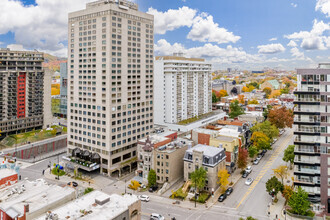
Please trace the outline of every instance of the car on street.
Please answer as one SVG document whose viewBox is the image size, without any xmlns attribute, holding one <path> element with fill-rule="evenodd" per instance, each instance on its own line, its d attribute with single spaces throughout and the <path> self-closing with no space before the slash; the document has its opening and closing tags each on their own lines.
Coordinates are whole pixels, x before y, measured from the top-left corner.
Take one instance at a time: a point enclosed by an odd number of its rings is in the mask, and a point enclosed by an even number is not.
<svg viewBox="0 0 330 220">
<path fill-rule="evenodd" d="M 256 158 L 253 162 L 254 166 L 255 165 L 259 164 L 260 160 L 261 159 Z"/>
<path fill-rule="evenodd" d="M 251 185 L 253 181 L 253 179 L 251 178 L 247 178 L 245 182 L 245 185 Z"/>
<path fill-rule="evenodd" d="M 276 137 L 275 139 L 273 139 L 272 145 L 277 141 Z"/>
<path fill-rule="evenodd" d="M 148 191 L 151 192 L 153 192 L 157 190 L 158 188 L 158 186 L 151 186 Z"/>
<path fill-rule="evenodd" d="M 227 194 L 225 193 L 223 194 L 221 194 L 218 199 L 219 202 L 223 202 L 227 197 Z"/>
<path fill-rule="evenodd" d="M 279 133 L 281 135 L 285 132 L 284 128 L 283 130 L 282 128 Z"/>
<path fill-rule="evenodd" d="M 156 213 L 152 213 L 150 216 L 150 220 L 165 220 L 164 216 L 161 215 Z"/>
<path fill-rule="evenodd" d="M 264 156 L 266 154 L 267 150 L 266 149 L 262 150 L 261 154 L 262 153 Z"/>
<path fill-rule="evenodd" d="M 249 166 L 245 169 L 245 173 L 246 171 L 249 175 L 252 171 L 252 167 L 250 166 Z"/>
<path fill-rule="evenodd" d="M 4 154 L 1 150 L 0 152 L 0 156 L 3 156 Z"/>
<path fill-rule="evenodd" d="M 245 178 L 250 174 L 245 171 L 243 171 L 242 178 Z"/>
<path fill-rule="evenodd" d="M 225 192 L 227 196 L 229 195 L 233 192 L 233 188 L 232 187 L 228 187 L 226 191 Z"/>
<path fill-rule="evenodd" d="M 146 189 L 146 185 L 144 184 L 140 184 L 140 188 Z"/>
<path fill-rule="evenodd" d="M 260 152 L 257 156 L 257 159 L 261 160 L 261 159 L 264 155 L 261 153 Z"/>
<path fill-rule="evenodd" d="M 79 186 L 78 185 L 78 183 L 76 182 L 68 182 L 67 185 L 75 187 Z"/>
<path fill-rule="evenodd" d="M 149 196 L 145 195 L 139 195 L 138 198 L 142 201 L 149 202 L 150 200 Z"/>
</svg>

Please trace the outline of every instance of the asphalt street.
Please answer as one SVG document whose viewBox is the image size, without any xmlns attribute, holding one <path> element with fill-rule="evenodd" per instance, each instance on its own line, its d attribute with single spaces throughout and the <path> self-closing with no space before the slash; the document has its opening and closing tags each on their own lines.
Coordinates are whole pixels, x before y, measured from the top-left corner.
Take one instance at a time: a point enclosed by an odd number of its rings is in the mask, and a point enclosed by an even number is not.
<svg viewBox="0 0 330 220">
<path fill-rule="evenodd" d="M 271 198 L 266 191 L 265 184 L 268 179 L 273 175 L 273 170 L 280 165 L 286 164 L 282 159 L 284 150 L 289 144 L 293 144 L 293 130 L 288 128 L 285 133 L 280 136 L 273 146 L 273 149 L 267 152 L 258 165 L 252 165 L 252 172 L 248 177 L 254 178 L 254 182 L 249 186 L 245 185 L 245 180 L 247 179 L 242 178 L 235 184 L 233 193 L 222 203 L 216 202 L 213 206 L 208 209 L 193 209 L 193 203 L 192 205 L 192 209 L 186 209 L 173 205 L 165 204 L 160 201 L 151 201 L 147 203 L 142 203 L 142 212 L 143 214 L 142 219 L 149 219 L 150 213 L 158 213 L 163 215 L 167 220 L 174 216 L 179 220 L 205 219 L 209 220 L 218 219 L 239 219 L 239 217 L 243 217 L 252 216 L 260 220 L 263 219 L 267 219 L 268 205 L 271 201 Z"/>
<path fill-rule="evenodd" d="M 147 203 L 142 202 L 142 219 L 149 219 L 150 213 L 158 213 L 163 215 L 167 219 L 174 217 L 178 220 L 203 220 L 224 219 L 222 220 L 237 219 L 240 217 L 252 216 L 260 220 L 267 219 L 268 205 L 271 201 L 271 198 L 266 191 L 265 186 L 266 181 L 273 175 L 273 169 L 280 165 L 285 163 L 282 159 L 283 155 L 283 151 L 288 145 L 293 143 L 293 129 L 287 129 L 287 131 L 281 136 L 273 146 L 273 150 L 268 151 L 258 165 L 252 165 L 252 173 L 248 176 L 254 179 L 254 181 L 250 186 L 244 185 L 245 179 L 241 178 L 234 186 L 234 192 L 223 202 L 219 204 L 214 197 L 215 204 L 207 209 L 199 204 L 199 208 L 195 209 L 193 203 L 191 204 L 191 208 L 186 208 L 171 204 L 171 200 L 169 203 L 169 198 L 164 198 L 153 193 L 151 201 Z M 27 178 L 31 180 L 41 178 L 43 178 L 42 171 L 47 168 L 49 164 L 57 163 L 58 158 L 60 161 L 63 154 L 59 156 L 60 157 L 54 156 L 38 162 L 20 170 L 20 172 L 22 179 Z M 116 193 L 121 194 L 124 190 L 125 182 L 113 180 L 104 185 L 103 191 L 110 193 Z M 47 182 L 54 184 L 58 183 L 56 180 L 47 180 Z"/>
</svg>

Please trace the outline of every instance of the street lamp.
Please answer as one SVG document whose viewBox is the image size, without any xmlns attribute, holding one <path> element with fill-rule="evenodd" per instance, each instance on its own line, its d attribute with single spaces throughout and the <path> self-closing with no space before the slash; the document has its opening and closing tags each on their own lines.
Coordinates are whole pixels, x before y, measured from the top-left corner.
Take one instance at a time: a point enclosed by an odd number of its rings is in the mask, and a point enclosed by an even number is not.
<svg viewBox="0 0 330 220">
<path fill-rule="evenodd" d="M 126 193 L 126 178 L 125 180 L 125 195 Z"/>
<path fill-rule="evenodd" d="M 59 173 L 60 169 L 59 160 L 59 154 L 57 155 L 58 159 L 58 166 L 57 171 L 58 175 L 57 179 L 59 180 Z"/>
</svg>

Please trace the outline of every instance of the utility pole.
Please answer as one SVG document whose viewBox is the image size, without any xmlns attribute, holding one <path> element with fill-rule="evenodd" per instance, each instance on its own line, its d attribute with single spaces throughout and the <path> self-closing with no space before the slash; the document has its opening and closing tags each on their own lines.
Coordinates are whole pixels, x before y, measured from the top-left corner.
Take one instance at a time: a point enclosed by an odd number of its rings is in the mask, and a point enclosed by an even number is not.
<svg viewBox="0 0 330 220">
<path fill-rule="evenodd" d="M 57 168 L 58 178 L 57 178 L 59 181 L 59 173 L 60 169 L 59 160 L 59 154 L 57 155 L 58 159 L 58 170 Z"/>
<path fill-rule="evenodd" d="M 125 195 L 126 193 L 126 178 L 125 180 Z"/>
</svg>

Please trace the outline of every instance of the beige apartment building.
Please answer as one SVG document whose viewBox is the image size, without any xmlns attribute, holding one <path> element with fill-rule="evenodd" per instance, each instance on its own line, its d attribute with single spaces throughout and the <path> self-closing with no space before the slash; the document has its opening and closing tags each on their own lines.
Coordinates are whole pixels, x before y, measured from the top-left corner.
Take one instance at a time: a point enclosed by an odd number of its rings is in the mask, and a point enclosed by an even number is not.
<svg viewBox="0 0 330 220">
<path fill-rule="evenodd" d="M 207 177 L 206 184 L 203 190 L 207 190 L 211 192 L 216 190 L 219 186 L 218 181 L 218 171 L 226 168 L 225 159 L 226 161 L 226 155 L 224 149 L 221 147 L 216 147 L 200 144 L 199 144 L 187 150 L 186 151 L 184 157 L 184 181 L 189 181 L 191 173 L 198 169 L 202 166 L 207 172 Z"/>
<path fill-rule="evenodd" d="M 185 153 L 189 146 L 191 147 L 193 142 L 186 139 L 178 138 L 178 139 L 166 145 L 159 147 L 154 150 L 154 168 L 156 172 L 156 182 L 161 185 L 165 183 L 174 183 L 179 179 L 183 177 L 184 168 L 184 164 L 183 160 Z"/>
<path fill-rule="evenodd" d="M 119 176 L 136 169 L 137 165 L 136 145 L 138 140 L 147 136 L 153 128 L 153 20 L 153 16 L 139 11 L 137 4 L 123 0 L 102 0 L 85 4 L 87 9 L 69 13 L 68 38 L 69 43 L 68 60 L 68 154 L 76 160 L 91 161 L 94 169 L 100 168 L 100 172 L 109 175 Z M 85 170 L 92 170 L 88 166 Z"/>
</svg>

